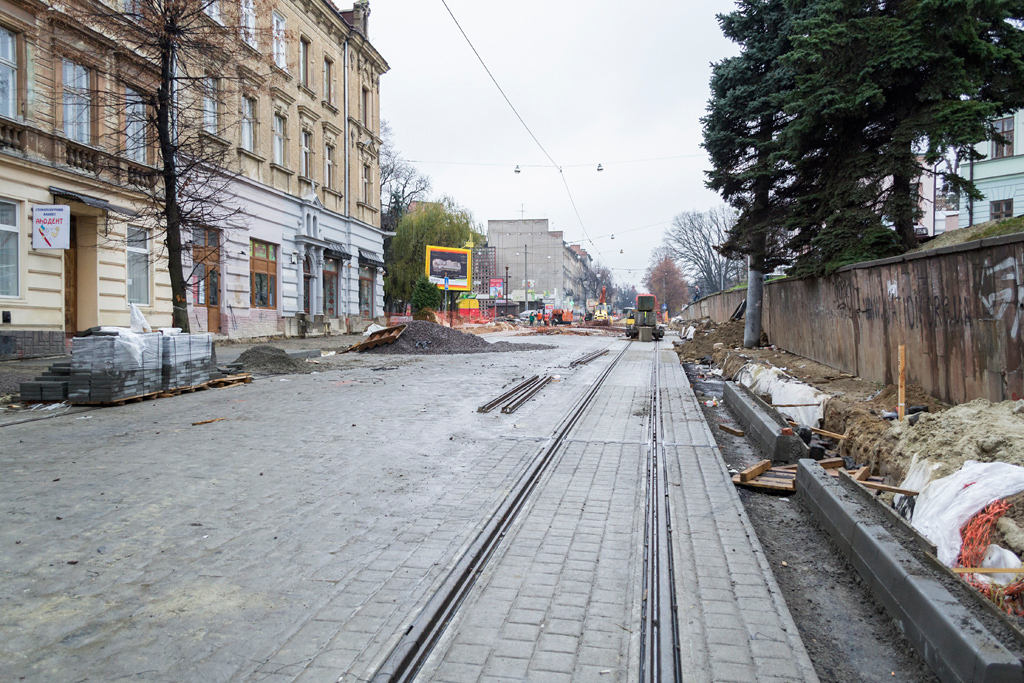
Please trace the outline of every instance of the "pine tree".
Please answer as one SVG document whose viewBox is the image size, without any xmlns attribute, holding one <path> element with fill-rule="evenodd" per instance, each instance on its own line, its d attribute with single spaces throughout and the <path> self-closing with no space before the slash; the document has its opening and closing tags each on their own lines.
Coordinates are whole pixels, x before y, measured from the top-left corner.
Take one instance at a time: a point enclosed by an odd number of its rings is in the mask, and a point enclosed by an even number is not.
<svg viewBox="0 0 1024 683">
<path fill-rule="evenodd" d="M 415 313 L 425 309 L 437 310 L 442 302 L 442 295 L 437 286 L 431 283 L 427 275 L 422 274 L 416 279 L 411 296 L 411 302 Z"/>
</svg>

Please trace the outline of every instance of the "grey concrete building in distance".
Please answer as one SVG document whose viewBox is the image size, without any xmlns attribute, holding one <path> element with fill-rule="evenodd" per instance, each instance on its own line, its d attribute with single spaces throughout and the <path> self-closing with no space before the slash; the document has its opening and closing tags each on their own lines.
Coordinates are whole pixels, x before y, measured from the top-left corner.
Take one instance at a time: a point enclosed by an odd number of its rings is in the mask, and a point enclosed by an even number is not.
<svg viewBox="0 0 1024 683">
<path fill-rule="evenodd" d="M 558 308 L 572 308 L 582 310 L 585 298 L 589 293 L 584 290 L 592 263 L 589 254 L 577 245 L 565 244 L 562 231 L 550 231 L 548 219 L 521 219 L 517 220 L 488 220 L 487 246 L 495 248 L 497 271 L 502 276 L 508 266 L 508 284 L 511 300 L 522 303 L 526 299 L 530 309 L 552 302 Z"/>
</svg>

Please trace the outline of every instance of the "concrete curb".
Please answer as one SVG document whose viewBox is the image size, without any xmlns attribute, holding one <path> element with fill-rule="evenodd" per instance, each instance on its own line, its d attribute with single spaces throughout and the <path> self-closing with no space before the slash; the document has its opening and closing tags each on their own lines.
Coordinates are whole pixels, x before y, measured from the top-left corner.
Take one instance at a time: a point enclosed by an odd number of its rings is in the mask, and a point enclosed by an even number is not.
<svg viewBox="0 0 1024 683">
<path fill-rule="evenodd" d="M 964 606 L 882 526 L 861 519 L 869 519 L 863 503 L 830 478 L 813 460 L 804 459 L 799 462 L 797 477 L 797 492 L 890 614 L 898 622 L 906 637 L 942 681 L 960 683 L 973 682 L 982 683 L 1024 680 L 1024 665 L 992 636 Z"/>
<path fill-rule="evenodd" d="M 768 405 L 744 386 L 730 381 L 725 381 L 723 395 L 726 405 L 737 414 L 746 432 L 764 452 L 770 455 L 773 461 L 795 463 L 800 459 L 808 457 L 809 453 L 807 446 L 798 436 L 781 434 L 783 429 L 789 428 L 788 424 Z"/>
</svg>

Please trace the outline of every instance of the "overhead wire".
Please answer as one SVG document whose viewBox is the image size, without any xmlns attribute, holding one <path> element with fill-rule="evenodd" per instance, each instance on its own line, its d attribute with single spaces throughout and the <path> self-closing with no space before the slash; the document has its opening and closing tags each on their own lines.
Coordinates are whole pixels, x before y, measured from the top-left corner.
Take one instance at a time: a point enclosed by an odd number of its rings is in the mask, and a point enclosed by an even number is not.
<svg viewBox="0 0 1024 683">
<path fill-rule="evenodd" d="M 526 123 L 498 82 L 464 30 L 445 0 L 440 0 L 469 46 L 500 93 L 530 136 L 547 158 L 558 170 L 573 209 L 584 235 L 598 255 L 607 263 L 607 259 L 602 254 L 587 231 L 571 191 L 565 177 L 563 169 L 553 158 Z"/>
</svg>

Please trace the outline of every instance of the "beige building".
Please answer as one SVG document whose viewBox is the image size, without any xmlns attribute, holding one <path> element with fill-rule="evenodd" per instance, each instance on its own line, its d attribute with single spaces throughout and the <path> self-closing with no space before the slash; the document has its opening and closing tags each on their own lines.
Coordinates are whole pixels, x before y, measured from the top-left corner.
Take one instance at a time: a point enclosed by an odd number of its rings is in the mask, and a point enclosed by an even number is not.
<svg viewBox="0 0 1024 683">
<path fill-rule="evenodd" d="M 252 16 L 254 27 L 266 30 L 268 40 L 251 39 L 252 55 L 270 54 L 276 64 L 271 79 L 258 79 L 232 96 L 203 101 L 209 133 L 234 150 L 227 163 L 240 173 L 231 190 L 244 220 L 202 232 L 188 248 L 186 270 L 200 262 L 190 277 L 190 321 L 195 328 L 236 336 L 311 332 L 358 326 L 381 313 L 383 257 L 379 189 L 379 79 L 388 67 L 366 38 L 369 10 L 365 1 L 342 13 L 326 0 L 303 3 L 280 0 L 268 15 Z M 0 359 L 61 353 L 70 334 L 97 325 L 128 325 L 130 304 L 137 304 L 155 327 L 171 324 L 171 298 L 161 233 L 139 223 L 138 210 L 154 187 L 150 173 L 159 160 L 143 116 L 133 121 L 126 107 L 112 108 L 108 100 L 145 86 L 120 80 L 123 69 L 111 40 L 31 0 L 0 0 Z M 70 206 L 70 246 L 66 249 L 33 248 L 32 219 L 35 206 Z M 254 4 L 241 0 L 241 15 Z"/>
</svg>

